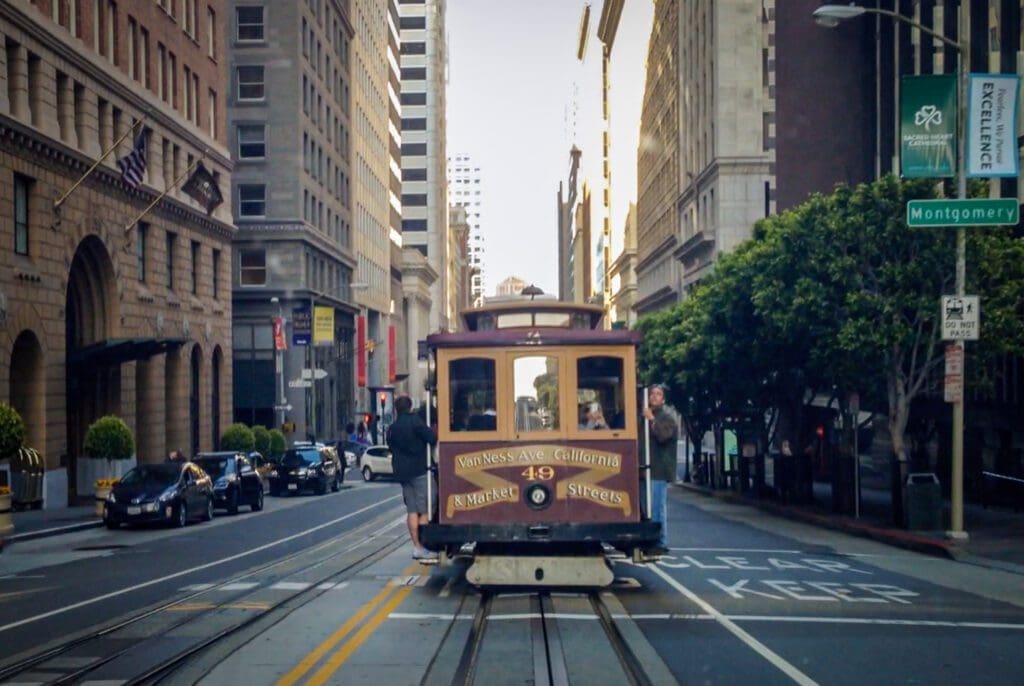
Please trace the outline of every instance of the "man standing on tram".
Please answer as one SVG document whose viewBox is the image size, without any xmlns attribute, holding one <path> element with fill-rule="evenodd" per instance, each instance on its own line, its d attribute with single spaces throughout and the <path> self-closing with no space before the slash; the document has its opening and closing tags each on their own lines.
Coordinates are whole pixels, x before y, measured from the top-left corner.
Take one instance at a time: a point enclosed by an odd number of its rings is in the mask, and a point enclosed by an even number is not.
<svg viewBox="0 0 1024 686">
<path fill-rule="evenodd" d="M 675 419 L 665 408 L 665 388 L 659 384 L 653 384 L 648 389 L 648 405 L 643 412 L 643 417 L 649 424 L 650 445 L 651 453 L 650 463 L 651 493 L 651 518 L 661 524 L 661 532 L 658 545 L 648 551 L 652 554 L 667 554 L 667 485 L 676 479 L 677 457 L 678 425 Z M 640 444 L 641 460 L 645 452 L 643 435 L 641 431 Z"/>
<path fill-rule="evenodd" d="M 402 395 L 393 401 L 397 417 L 388 430 L 388 444 L 391 450 L 394 476 L 401 484 L 404 502 L 407 510 L 407 525 L 414 548 L 413 557 L 418 560 L 435 561 L 438 556 L 420 545 L 418 526 L 428 524 L 427 494 L 430 475 L 427 471 L 427 445 L 436 445 L 437 435 L 428 427 L 420 416 L 412 411 L 412 400 L 408 395 Z"/>
</svg>

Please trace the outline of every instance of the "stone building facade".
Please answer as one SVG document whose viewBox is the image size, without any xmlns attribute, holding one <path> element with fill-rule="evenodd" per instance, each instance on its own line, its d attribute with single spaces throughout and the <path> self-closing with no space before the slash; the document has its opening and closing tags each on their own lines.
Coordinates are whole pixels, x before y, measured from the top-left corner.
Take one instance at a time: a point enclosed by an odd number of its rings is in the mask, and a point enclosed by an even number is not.
<svg viewBox="0 0 1024 686">
<path fill-rule="evenodd" d="M 92 493 L 97 461 L 83 459 L 82 446 L 88 424 L 107 414 L 119 415 L 134 432 L 138 462 L 161 461 L 169 448 L 190 452 L 214 448 L 231 412 L 231 240 L 234 232 L 228 203 L 208 209 L 180 189 L 201 162 L 219 188 L 225 188 L 232 164 L 225 148 L 220 1 L 118 4 L 107 0 L 0 2 L 0 251 L 0 399 L 10 402 L 26 420 L 27 442 L 45 458 L 44 507 L 60 507 Z M 146 157 L 141 185 L 126 184 L 115 162 L 128 153 L 141 130 Z"/>
</svg>

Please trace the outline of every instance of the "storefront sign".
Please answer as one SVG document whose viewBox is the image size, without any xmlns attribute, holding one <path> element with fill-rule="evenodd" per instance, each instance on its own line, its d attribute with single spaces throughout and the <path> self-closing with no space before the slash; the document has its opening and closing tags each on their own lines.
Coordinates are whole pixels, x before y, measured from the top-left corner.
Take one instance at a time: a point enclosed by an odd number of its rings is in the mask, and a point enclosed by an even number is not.
<svg viewBox="0 0 1024 686">
<path fill-rule="evenodd" d="M 334 311 L 333 307 L 321 306 L 316 306 L 314 311 L 313 344 L 316 346 L 331 346 L 334 342 Z"/>
</svg>

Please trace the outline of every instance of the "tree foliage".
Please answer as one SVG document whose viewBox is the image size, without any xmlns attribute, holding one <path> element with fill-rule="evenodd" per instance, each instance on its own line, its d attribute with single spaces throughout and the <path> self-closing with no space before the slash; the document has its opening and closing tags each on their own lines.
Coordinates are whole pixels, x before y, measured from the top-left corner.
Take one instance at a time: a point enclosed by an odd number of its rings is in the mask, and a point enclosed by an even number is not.
<svg viewBox="0 0 1024 686">
<path fill-rule="evenodd" d="M 12 458 L 23 445 L 25 432 L 25 425 L 19 413 L 11 406 L 5 402 L 0 401 L 0 460 L 6 460 Z"/>
<path fill-rule="evenodd" d="M 247 453 L 253 451 L 255 446 L 255 438 L 253 432 L 249 427 L 242 423 L 236 423 L 229 426 L 221 437 L 220 446 L 222 450 L 234 450 Z"/>
<path fill-rule="evenodd" d="M 135 449 L 134 440 L 130 430 L 123 420 L 115 415 L 108 415 L 99 419 L 87 428 L 83 448 L 85 455 L 94 459 L 121 460 L 129 459 L 134 453 Z"/>
</svg>

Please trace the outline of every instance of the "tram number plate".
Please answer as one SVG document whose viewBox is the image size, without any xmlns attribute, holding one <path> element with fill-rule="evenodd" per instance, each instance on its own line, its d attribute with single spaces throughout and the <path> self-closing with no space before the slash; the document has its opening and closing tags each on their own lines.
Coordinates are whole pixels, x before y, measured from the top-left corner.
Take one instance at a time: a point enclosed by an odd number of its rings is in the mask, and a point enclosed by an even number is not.
<svg viewBox="0 0 1024 686">
<path fill-rule="evenodd" d="M 522 476 L 531 481 L 540 480 L 550 480 L 554 478 L 554 468 L 550 466 L 530 466 L 521 473 Z"/>
<path fill-rule="evenodd" d="M 128 506 L 127 509 L 127 515 L 140 515 L 142 510 L 140 506 Z"/>
</svg>

